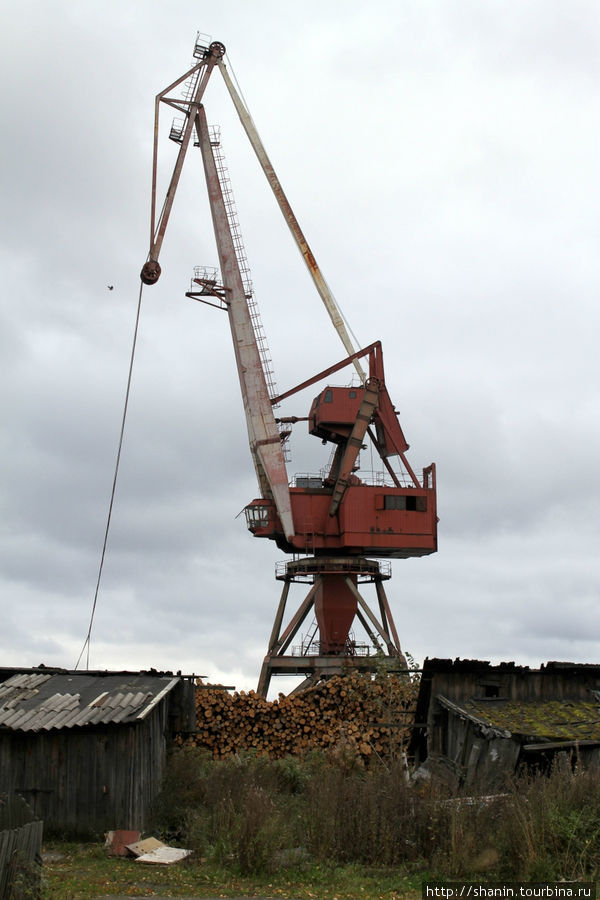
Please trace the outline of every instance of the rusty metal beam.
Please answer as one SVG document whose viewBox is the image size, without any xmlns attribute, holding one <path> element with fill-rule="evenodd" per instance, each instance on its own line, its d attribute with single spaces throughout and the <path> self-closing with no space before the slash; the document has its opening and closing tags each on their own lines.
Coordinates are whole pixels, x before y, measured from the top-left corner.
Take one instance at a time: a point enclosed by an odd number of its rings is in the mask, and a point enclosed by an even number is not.
<svg viewBox="0 0 600 900">
<path fill-rule="evenodd" d="M 377 379 L 369 378 L 365 384 L 364 395 L 351 433 L 346 443 L 340 463 L 336 481 L 333 491 L 328 513 L 330 517 L 336 515 L 347 487 L 358 455 L 362 447 L 363 441 L 370 421 L 377 404 L 379 393 L 379 383 Z"/>
<path fill-rule="evenodd" d="M 273 650 L 279 639 L 281 627 L 285 610 L 291 582 L 288 578 L 284 583 L 279 603 L 268 646 L 268 650 L 269 654 Z"/>
<path fill-rule="evenodd" d="M 400 489 L 401 485 L 400 482 L 389 461 L 383 454 L 376 436 L 371 427 L 369 427 L 368 432 L 369 436 L 383 463 L 391 477 L 396 487 Z"/>
<path fill-rule="evenodd" d="M 371 344 L 336 363 L 289 390 L 272 399 L 271 403 L 276 404 L 292 395 L 301 391 L 345 367 L 351 362 L 368 354 L 379 345 L 380 347 L 380 341 Z"/>
<path fill-rule="evenodd" d="M 368 618 L 378 633 L 386 643 L 390 655 L 396 655 L 396 649 L 390 636 L 386 630 L 376 617 L 350 578 L 346 576 L 345 581 L 349 588 L 354 595 L 367 618 Z"/>
<path fill-rule="evenodd" d="M 397 651 L 400 658 L 404 665 L 408 668 L 408 663 L 401 647 L 398 634 L 389 604 L 386 593 L 381 580 L 376 580 L 375 585 L 382 616 L 388 630 L 391 634 Z"/>
<path fill-rule="evenodd" d="M 314 598 L 317 588 L 317 584 L 314 584 L 307 595 L 273 649 L 278 654 L 284 654 L 289 645 L 308 614 L 314 603 Z"/>
<path fill-rule="evenodd" d="M 270 683 L 273 668 L 282 668 L 279 664 L 282 659 L 287 659 L 283 655 L 296 634 L 314 603 L 314 597 L 316 590 L 316 585 L 313 586 L 281 636 L 278 633 L 280 629 L 289 589 L 290 581 L 285 582 L 269 644 L 269 650 L 264 659 L 261 669 L 257 690 L 259 696 L 266 698 Z M 296 657 L 292 658 L 297 661 Z"/>
<path fill-rule="evenodd" d="M 303 233 L 266 152 L 250 114 L 236 89 L 222 60 L 219 60 L 218 65 L 241 122 L 275 197 L 286 222 L 292 234 L 320 296 L 335 328 L 348 354 L 354 354 L 354 346 L 346 328 L 336 301 L 322 274 L 314 256 Z M 353 358 L 354 365 L 362 384 L 366 378 L 365 373 L 358 362 L 358 358 Z"/>
<path fill-rule="evenodd" d="M 228 313 L 238 374 L 246 418 L 250 449 L 263 497 L 274 501 L 285 534 L 289 540 L 294 536 L 294 529 L 287 471 L 280 437 L 269 396 L 268 388 L 238 262 L 220 181 L 212 149 L 205 110 L 200 106 L 195 121 L 204 167 L 223 286 L 228 293 Z"/>
<path fill-rule="evenodd" d="M 220 45 L 213 50 L 211 44 L 211 52 L 209 56 L 162 92 L 157 95 L 155 102 L 155 114 L 153 160 L 151 215 L 151 225 L 149 261 L 157 263 L 176 192 L 179 182 L 184 161 L 194 128 L 195 114 L 216 63 Z M 168 92 L 187 78 L 192 76 L 196 72 L 200 73 L 192 100 L 188 104 L 187 118 L 180 147 L 159 219 L 156 224 L 156 196 L 158 157 L 158 132 L 160 103 Z M 201 68 L 206 70 L 200 75 Z"/>
<path fill-rule="evenodd" d="M 377 638 L 377 636 L 372 630 L 369 622 L 362 612 L 359 607 L 356 612 L 356 616 L 365 630 L 371 641 L 374 648 L 380 653 L 383 649 Z"/>
</svg>

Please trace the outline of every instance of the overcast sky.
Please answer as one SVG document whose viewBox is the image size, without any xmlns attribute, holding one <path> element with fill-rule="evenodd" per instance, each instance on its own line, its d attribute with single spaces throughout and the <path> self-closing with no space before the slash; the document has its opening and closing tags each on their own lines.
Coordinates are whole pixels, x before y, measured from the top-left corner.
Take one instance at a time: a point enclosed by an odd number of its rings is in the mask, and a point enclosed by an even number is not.
<svg viewBox="0 0 600 900">
<path fill-rule="evenodd" d="M 142 265 L 148 251 L 154 96 L 188 69 L 197 30 L 222 41 L 259 131 L 322 270 L 361 346 L 383 340 L 388 388 L 400 415 L 414 469 L 438 463 L 439 553 L 422 559 L 394 562 L 388 593 L 403 647 L 420 663 L 426 656 L 467 657 L 536 665 L 550 659 L 600 663 L 598 410 L 599 266 L 599 6 L 592 0 L 345 0 L 192 2 L 188 0 L 0 0 L 3 141 L 0 340 L 2 415 L 0 666 L 74 665 L 87 634 L 110 498 Z M 239 512 L 257 494 L 227 321 L 223 314 L 185 298 L 194 264 L 217 265 L 199 152 L 190 152 L 165 240 L 160 283 L 144 290 L 138 347 L 113 517 L 91 642 L 91 668 L 184 670 L 247 689 L 256 685 L 280 592 L 273 569 L 282 556 L 270 542 L 252 539 Z M 209 122 L 219 124 L 256 292 L 280 390 L 295 385 L 344 355 L 216 73 L 204 98 Z M 329 451 L 297 425 L 289 476 L 324 466 Z M 171 115 L 163 113 L 162 172 L 172 166 L 176 147 L 166 139 Z M 285 406 L 285 414 L 307 415 L 311 391 Z"/>
</svg>

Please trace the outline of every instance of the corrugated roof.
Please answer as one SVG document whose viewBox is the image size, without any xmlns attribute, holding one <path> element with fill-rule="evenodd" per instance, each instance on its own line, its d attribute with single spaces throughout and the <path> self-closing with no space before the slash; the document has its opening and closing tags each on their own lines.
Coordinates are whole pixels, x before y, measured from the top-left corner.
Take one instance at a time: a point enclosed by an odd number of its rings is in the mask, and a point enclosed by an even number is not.
<svg viewBox="0 0 600 900">
<path fill-rule="evenodd" d="M 599 702 L 558 700 L 548 701 L 521 701 L 472 699 L 464 705 L 465 710 L 483 720 L 492 727 L 505 729 L 516 735 L 524 736 L 556 741 L 561 740 L 573 741 L 578 740 L 600 740 L 600 706 Z"/>
<path fill-rule="evenodd" d="M 144 719 L 158 701 L 180 681 L 180 677 L 145 673 L 103 673 L 55 672 L 38 672 L 17 673 L 0 684 L 0 729 L 35 732 L 102 724 L 129 723 Z"/>
</svg>

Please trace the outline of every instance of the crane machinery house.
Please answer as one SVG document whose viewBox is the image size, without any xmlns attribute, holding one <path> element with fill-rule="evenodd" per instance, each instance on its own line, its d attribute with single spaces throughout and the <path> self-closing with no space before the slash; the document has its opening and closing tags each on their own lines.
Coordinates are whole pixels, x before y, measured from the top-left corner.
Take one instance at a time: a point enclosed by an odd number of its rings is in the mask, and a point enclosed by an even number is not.
<svg viewBox="0 0 600 900">
<path fill-rule="evenodd" d="M 144 285 L 155 284 L 161 273 L 159 258 L 186 154 L 190 146 L 200 148 L 220 269 L 196 267 L 188 296 L 225 312 L 229 322 L 247 427 L 250 453 L 257 475 L 260 495 L 245 507 L 247 526 L 254 536 L 272 540 L 290 559 L 277 567 L 276 577 L 283 585 L 257 691 L 266 697 L 272 675 L 304 675 L 303 686 L 351 668 L 373 671 L 383 655 L 402 670 L 406 664 L 383 583 L 391 577 L 390 559 L 425 556 L 437 550 L 437 522 L 435 464 L 426 465 L 419 478 L 407 459 L 408 445 L 386 385 L 381 342 L 355 349 L 335 299 L 320 270 L 264 148 L 245 103 L 228 73 L 224 45 L 198 34 L 192 67 L 157 96 L 149 253 L 140 275 Z M 343 346 L 344 358 L 279 395 L 275 389 L 266 343 L 253 291 L 235 205 L 217 130 L 208 126 L 204 101 L 210 79 L 217 70 L 221 74 L 243 128 Z M 304 474 L 291 480 L 287 470 L 285 446 L 296 423 L 307 421 L 309 433 L 332 447 L 331 459 L 318 474 Z M 168 135 L 178 148 L 164 203 L 157 214 L 157 174 L 159 114 L 163 104 L 178 112 Z M 275 418 L 275 409 L 285 400 L 316 384 L 320 386 L 307 414 Z M 291 584 L 304 585 L 308 592 L 284 625 Z M 380 463 L 376 475 L 361 470 L 360 452 L 369 445 Z M 356 382 L 341 386 L 328 383 L 331 375 L 350 367 Z M 299 645 L 293 643 L 311 612 L 315 622 Z M 354 639 L 353 624 L 360 623 L 368 639 L 362 643 Z M 363 597 L 363 586 L 375 587 L 376 607 Z"/>
</svg>

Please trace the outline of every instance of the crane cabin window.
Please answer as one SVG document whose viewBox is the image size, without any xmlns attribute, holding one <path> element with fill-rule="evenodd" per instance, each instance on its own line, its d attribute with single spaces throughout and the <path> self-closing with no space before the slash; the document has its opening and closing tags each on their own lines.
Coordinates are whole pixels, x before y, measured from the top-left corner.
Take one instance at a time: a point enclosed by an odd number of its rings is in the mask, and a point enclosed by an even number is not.
<svg viewBox="0 0 600 900">
<path fill-rule="evenodd" d="M 269 506 L 255 505 L 246 507 L 245 511 L 247 526 L 250 530 L 269 527 Z"/>
<path fill-rule="evenodd" d="M 427 512 L 427 496 L 403 495 L 384 495 L 384 504 L 383 508 L 386 510 L 399 510 Z"/>
</svg>

